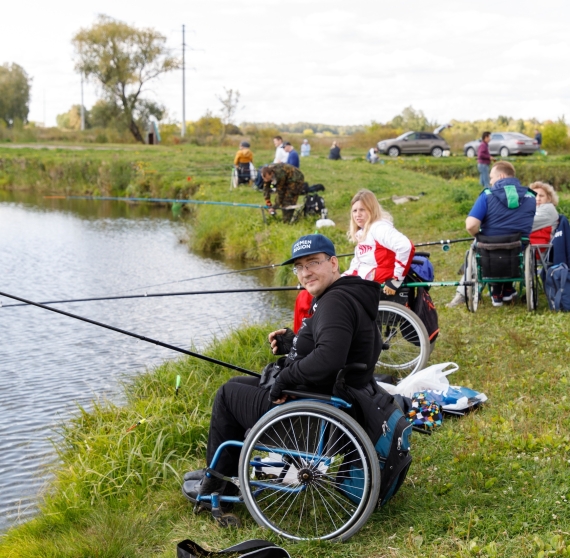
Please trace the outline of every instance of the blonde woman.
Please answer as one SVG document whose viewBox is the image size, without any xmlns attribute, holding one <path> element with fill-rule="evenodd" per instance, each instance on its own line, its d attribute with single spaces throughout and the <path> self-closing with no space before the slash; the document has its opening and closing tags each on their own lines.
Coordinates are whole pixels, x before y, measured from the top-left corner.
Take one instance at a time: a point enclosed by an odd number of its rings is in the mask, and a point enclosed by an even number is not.
<svg viewBox="0 0 570 558">
<path fill-rule="evenodd" d="M 384 284 L 383 293 L 389 296 L 394 296 L 408 272 L 413 259 L 415 249 L 411 241 L 394 227 L 392 216 L 382 208 L 376 197 L 370 190 L 362 189 L 354 196 L 351 202 L 351 214 L 350 229 L 347 234 L 350 240 L 356 244 L 354 257 L 349 268 L 343 275 L 357 275 L 364 279 L 372 280 Z"/>
<path fill-rule="evenodd" d="M 559 215 L 555 207 L 558 204 L 559 198 L 553 187 L 549 184 L 541 182 L 534 182 L 528 187 L 536 193 L 536 211 L 530 236 L 530 240 L 531 244 L 549 244 L 551 240 L 551 236 L 558 223 Z"/>
</svg>

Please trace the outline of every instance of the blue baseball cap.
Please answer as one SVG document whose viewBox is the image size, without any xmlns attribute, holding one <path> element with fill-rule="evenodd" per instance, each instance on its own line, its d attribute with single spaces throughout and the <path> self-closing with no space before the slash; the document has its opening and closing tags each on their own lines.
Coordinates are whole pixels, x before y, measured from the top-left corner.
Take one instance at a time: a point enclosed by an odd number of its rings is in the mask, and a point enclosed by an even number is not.
<svg viewBox="0 0 570 558">
<path fill-rule="evenodd" d="M 292 246 L 292 253 L 291 258 L 281 264 L 282 265 L 289 264 L 300 258 L 314 254 L 320 253 L 324 253 L 330 256 L 336 256 L 336 253 L 334 245 L 330 239 L 320 234 L 313 234 L 300 237 Z"/>
</svg>

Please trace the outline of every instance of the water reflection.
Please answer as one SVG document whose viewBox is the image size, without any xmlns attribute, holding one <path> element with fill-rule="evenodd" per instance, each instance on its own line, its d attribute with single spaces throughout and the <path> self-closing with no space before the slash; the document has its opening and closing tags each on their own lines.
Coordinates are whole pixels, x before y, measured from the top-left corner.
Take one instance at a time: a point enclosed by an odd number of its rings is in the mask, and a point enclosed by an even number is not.
<svg viewBox="0 0 570 558">
<path fill-rule="evenodd" d="M 36 301 L 116 294 L 143 285 L 150 285 L 227 271 L 228 267 L 220 261 L 191 254 L 180 239 L 185 237 L 185 227 L 173 218 L 168 209 L 149 205 L 35 197 L 31 195 L 0 192 L 0 290 Z M 0 309 L 0 531 L 33 513 L 39 487 L 46 480 L 40 471 L 54 456 L 48 437 L 53 435 L 53 427 L 76 411 L 78 405 L 89 406 L 94 397 L 120 401 L 120 382 L 124 377 L 178 355 L 172 351 L 34 307 Z M 270 293 L 252 293 L 251 295 L 235 294 L 67 304 L 58 308 L 181 347 L 202 347 L 215 335 L 220 335 L 244 322 L 272 319 L 287 322 L 291 320 L 291 298 Z M 236 274 L 192 281 L 152 291 L 250 288 L 260 284 L 255 276 Z M 0 296 L 4 305 L 15 302 Z"/>
</svg>

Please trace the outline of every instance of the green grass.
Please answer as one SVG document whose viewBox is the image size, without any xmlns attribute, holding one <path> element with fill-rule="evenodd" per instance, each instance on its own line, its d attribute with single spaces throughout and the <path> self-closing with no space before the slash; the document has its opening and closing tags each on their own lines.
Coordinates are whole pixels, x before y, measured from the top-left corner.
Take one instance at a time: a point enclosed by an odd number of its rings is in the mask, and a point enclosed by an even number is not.
<svg viewBox="0 0 570 558">
<path fill-rule="evenodd" d="M 521 303 L 492 308 L 486 297 L 476 315 L 462 308 L 448 309 L 443 304 L 453 297 L 453 288 L 434 288 L 431 292 L 439 312 L 441 332 L 430 362 L 456 361 L 461 368 L 450 377 L 451 382 L 485 392 L 490 399 L 479 411 L 457 419 L 445 418 L 443 426 L 430 437 L 413 434 L 413 462 L 406 484 L 386 507 L 374 513 L 365 528 L 346 544 L 282 542 L 293 557 L 388 557 L 465 558 L 470 556 L 519 558 L 570 555 L 570 401 L 568 397 L 570 346 L 568 315 L 548 312 L 543 294 L 537 312 L 529 314 Z M 63 440 L 58 447 L 61 459 L 37 517 L 0 537 L 0 557 L 165 557 L 174 555 L 176 542 L 189 537 L 214 550 L 250 538 L 278 539 L 256 527 L 243 506 L 236 511 L 245 523 L 242 531 L 218 529 L 208 514 L 195 516 L 180 492 L 180 478 L 184 471 L 202 466 L 212 399 L 217 387 L 232 375 L 228 370 L 193 359 L 182 359 L 143 373 L 126 386 L 126 405 L 98 404 L 90 411 L 80 410 L 76 419 L 62 427 Z M 318 157 L 302 163 L 310 183 L 325 183 L 325 199 L 337 227 L 331 233 L 341 252 L 350 247 L 345 238 L 350 196 L 360 187 L 372 188 L 395 218 L 396 225 L 415 242 L 464 237 L 464 217 L 480 189 L 475 178 L 447 180 L 389 165 L 369 165 L 357 159 L 337 162 Z M 202 207 L 187 214 L 195 245 L 238 258 L 275 262 L 287 257 L 291 242 L 302 233 L 314 230 L 310 220 L 291 226 L 272 221 L 266 228 L 256 210 Z M 188 162 L 201 186 L 194 194 L 197 198 L 252 202 L 261 195 L 248 189 L 229 190 L 229 173 L 221 161 L 233 151 L 196 148 Z M 257 371 L 271 358 L 265 336 L 271 325 L 243 328 L 212 344 L 209 355 Z M 455 280 L 467 245 L 453 244 L 449 252 L 430 247 L 437 280 Z M 389 201 L 393 194 L 421 194 L 421 200 L 398 206 Z M 291 274 L 283 267 L 274 281 L 288 282 Z M 176 375 L 183 376 L 179 396 L 173 395 Z M 157 152 L 150 152 L 151 164 L 159 166 Z M 125 432 L 142 418 L 148 419 L 129 433 Z M 568 202 L 568 193 L 561 192 L 562 200 Z"/>
</svg>

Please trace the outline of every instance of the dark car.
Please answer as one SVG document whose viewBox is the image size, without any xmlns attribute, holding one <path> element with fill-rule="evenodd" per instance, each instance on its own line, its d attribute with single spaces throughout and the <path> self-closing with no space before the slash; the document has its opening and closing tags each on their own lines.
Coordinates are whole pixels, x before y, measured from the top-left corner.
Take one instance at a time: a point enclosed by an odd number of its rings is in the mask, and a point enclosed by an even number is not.
<svg viewBox="0 0 570 558">
<path fill-rule="evenodd" d="M 444 151 L 450 151 L 450 147 L 442 137 L 437 134 L 429 132 L 407 132 L 396 138 L 379 141 L 377 145 L 379 152 L 387 154 L 392 157 L 396 157 L 402 154 L 430 154 L 436 157 L 440 157 L 444 155 Z"/>
<path fill-rule="evenodd" d="M 492 133 L 490 141 L 488 145 L 490 154 L 493 155 L 499 155 L 502 157 L 507 157 L 510 155 L 526 155 L 534 153 L 540 149 L 537 141 L 519 132 L 501 132 L 499 133 Z M 466 143 L 464 146 L 464 152 L 467 157 L 476 157 L 478 148 L 481 143 L 480 139 Z"/>
</svg>

